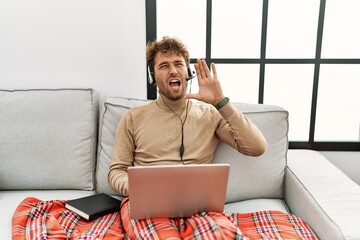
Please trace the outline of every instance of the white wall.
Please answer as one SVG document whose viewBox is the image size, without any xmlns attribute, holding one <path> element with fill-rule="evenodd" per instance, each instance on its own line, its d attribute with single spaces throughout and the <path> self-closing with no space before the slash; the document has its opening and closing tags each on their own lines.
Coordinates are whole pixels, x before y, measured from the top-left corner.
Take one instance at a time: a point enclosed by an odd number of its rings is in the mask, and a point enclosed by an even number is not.
<svg viewBox="0 0 360 240">
<path fill-rule="evenodd" d="M 145 0 L 139 0 L 50 0 L 0 0 L 0 88 L 4 89 L 27 88 L 60 88 L 77 87 L 94 88 L 103 96 L 120 96 L 136 98 L 146 98 L 146 75 L 145 46 L 146 42 L 145 29 Z"/>
</svg>

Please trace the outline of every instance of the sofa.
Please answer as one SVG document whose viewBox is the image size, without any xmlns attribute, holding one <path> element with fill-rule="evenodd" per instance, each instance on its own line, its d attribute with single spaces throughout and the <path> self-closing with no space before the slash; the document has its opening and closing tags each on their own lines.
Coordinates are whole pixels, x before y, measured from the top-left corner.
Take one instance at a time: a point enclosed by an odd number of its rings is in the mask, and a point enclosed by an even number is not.
<svg viewBox="0 0 360 240">
<path fill-rule="evenodd" d="M 0 217 L 0 239 L 11 239 L 11 219 L 16 208 L 23 199 L 31 196 L 42 200 L 65 199 L 72 199 L 99 193 L 106 193 L 119 198 L 123 197 L 110 188 L 107 181 L 107 174 L 111 159 L 112 149 L 118 122 L 127 109 L 144 104 L 150 101 L 115 97 L 104 97 L 100 100 L 100 94 L 92 89 L 18 89 L 14 90 L 0 90 L 0 203 L 2 207 Z M 220 143 L 214 155 L 213 163 L 229 163 L 231 167 L 226 199 L 225 211 L 229 213 L 236 212 L 243 213 L 264 210 L 278 210 L 295 214 L 305 220 L 311 227 L 320 239 L 360 239 L 360 187 L 318 152 L 310 150 L 288 150 L 288 140 L 287 135 L 289 127 L 288 111 L 278 106 L 255 104 L 234 103 L 237 108 L 245 114 L 260 128 L 268 142 L 268 150 L 261 157 L 246 157 L 224 144 Z"/>
</svg>

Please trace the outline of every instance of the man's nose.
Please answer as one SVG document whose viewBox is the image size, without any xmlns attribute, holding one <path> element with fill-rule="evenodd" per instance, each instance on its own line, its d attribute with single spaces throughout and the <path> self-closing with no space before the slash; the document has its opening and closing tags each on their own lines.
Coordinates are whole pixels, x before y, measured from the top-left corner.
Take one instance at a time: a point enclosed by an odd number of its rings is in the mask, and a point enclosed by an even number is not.
<svg viewBox="0 0 360 240">
<path fill-rule="evenodd" d="M 178 72 L 175 66 L 176 65 L 170 65 L 170 73 L 173 74 L 177 74 Z"/>
</svg>

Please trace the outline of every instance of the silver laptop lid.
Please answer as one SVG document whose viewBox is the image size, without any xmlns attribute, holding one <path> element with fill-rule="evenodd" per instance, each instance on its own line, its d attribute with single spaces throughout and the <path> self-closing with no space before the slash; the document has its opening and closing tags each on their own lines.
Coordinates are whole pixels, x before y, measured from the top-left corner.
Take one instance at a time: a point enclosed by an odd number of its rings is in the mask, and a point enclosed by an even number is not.
<svg viewBox="0 0 360 240">
<path fill-rule="evenodd" d="M 209 212 L 209 211 L 222 212 L 224 208 L 230 164 L 194 164 L 192 165 L 164 165 L 140 167 L 128 167 L 129 182 L 130 216 L 133 219 L 145 219 L 159 217 L 169 218 L 180 217 L 186 217 L 196 213 L 204 211 Z"/>
</svg>

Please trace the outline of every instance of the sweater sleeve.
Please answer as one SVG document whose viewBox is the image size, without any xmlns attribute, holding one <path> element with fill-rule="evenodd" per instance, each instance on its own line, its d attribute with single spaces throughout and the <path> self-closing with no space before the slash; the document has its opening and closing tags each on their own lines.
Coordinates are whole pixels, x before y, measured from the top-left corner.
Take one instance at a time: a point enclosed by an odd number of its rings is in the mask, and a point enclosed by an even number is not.
<svg viewBox="0 0 360 240">
<path fill-rule="evenodd" d="M 134 153 L 135 145 L 133 139 L 133 124 L 131 115 L 128 110 L 124 115 L 120 121 L 117 130 L 113 149 L 112 160 L 109 171 L 108 176 L 108 180 L 110 187 L 124 196 L 128 196 L 128 177 L 127 168 L 133 165 L 134 159 Z"/>
<path fill-rule="evenodd" d="M 241 153 L 245 155 L 252 156 L 260 156 L 266 151 L 267 147 L 267 143 L 264 136 L 254 123 L 253 123 L 240 111 L 236 109 L 232 103 L 228 103 L 218 111 L 222 117 L 217 130 L 217 134 L 220 139 L 232 147 L 236 149 Z"/>
</svg>

